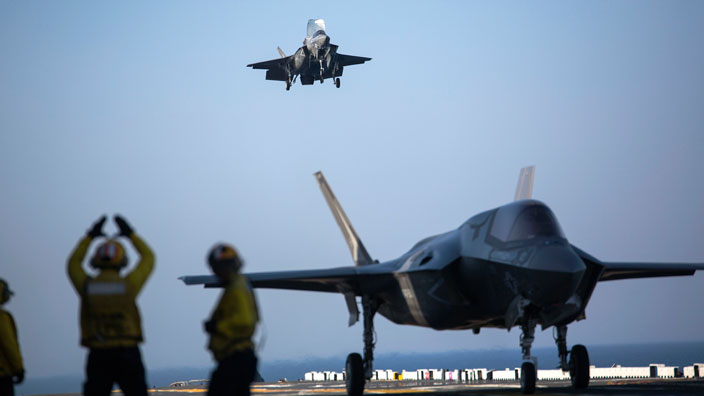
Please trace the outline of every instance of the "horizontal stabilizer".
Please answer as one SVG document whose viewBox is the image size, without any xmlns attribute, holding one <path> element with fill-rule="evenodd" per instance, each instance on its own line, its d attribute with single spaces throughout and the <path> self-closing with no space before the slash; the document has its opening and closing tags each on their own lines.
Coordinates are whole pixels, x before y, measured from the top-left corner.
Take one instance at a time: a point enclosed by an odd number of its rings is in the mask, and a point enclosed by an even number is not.
<svg viewBox="0 0 704 396">
<path fill-rule="evenodd" d="M 515 195 L 514 200 L 515 201 L 532 198 L 532 193 L 534 174 L 535 166 L 529 166 L 521 169 L 520 173 L 517 187 Z"/>
<path fill-rule="evenodd" d="M 373 263 L 373 261 L 351 224 L 345 213 L 325 179 L 321 171 L 314 174 L 331 211 L 346 240 L 353 258 L 355 266 L 365 266 Z"/>
</svg>

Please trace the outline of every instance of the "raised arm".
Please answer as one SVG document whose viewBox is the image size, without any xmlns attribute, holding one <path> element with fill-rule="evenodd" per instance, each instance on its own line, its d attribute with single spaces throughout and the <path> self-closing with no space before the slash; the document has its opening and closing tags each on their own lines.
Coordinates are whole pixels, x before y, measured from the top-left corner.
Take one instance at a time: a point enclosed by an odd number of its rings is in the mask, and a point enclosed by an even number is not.
<svg viewBox="0 0 704 396">
<path fill-rule="evenodd" d="M 140 255 L 140 261 L 133 271 L 127 276 L 127 280 L 132 286 L 136 294 L 138 294 L 153 270 L 155 259 L 153 252 L 149 247 L 134 231 L 129 237 L 133 244 L 133 245 Z"/>
<path fill-rule="evenodd" d="M 90 244 L 93 239 L 100 236 L 104 236 L 102 229 L 107 217 L 103 215 L 96 221 L 74 249 L 68 261 L 67 269 L 68 275 L 74 287 L 79 295 L 82 293 L 84 284 L 88 276 L 83 268 L 82 264 Z"/>
<path fill-rule="evenodd" d="M 123 217 L 116 215 L 114 219 L 120 230 L 120 235 L 128 237 L 140 256 L 140 260 L 135 268 L 126 278 L 128 282 L 134 291 L 135 295 L 139 294 L 146 281 L 152 272 L 154 267 L 155 257 L 152 251 L 145 241 L 141 239 Z"/>
</svg>

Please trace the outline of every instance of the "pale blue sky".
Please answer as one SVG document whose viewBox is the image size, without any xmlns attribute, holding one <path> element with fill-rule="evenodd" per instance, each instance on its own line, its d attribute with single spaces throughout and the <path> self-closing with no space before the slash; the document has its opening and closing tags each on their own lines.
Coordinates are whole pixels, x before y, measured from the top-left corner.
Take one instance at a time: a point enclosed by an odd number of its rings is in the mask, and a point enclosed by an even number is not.
<svg viewBox="0 0 704 396">
<path fill-rule="evenodd" d="M 81 234 L 103 213 L 123 213 L 157 252 L 157 269 L 140 298 L 147 341 L 142 351 L 148 368 L 211 364 L 201 326 L 219 292 L 186 287 L 176 280 L 179 275 L 206 273 L 206 249 L 219 240 L 234 242 L 247 261 L 246 271 L 322 268 L 352 264 L 347 249 L 311 174 L 322 169 L 373 257 L 391 260 L 425 236 L 455 228 L 476 213 L 511 201 L 520 167 L 536 164 L 534 196 L 551 206 L 571 242 L 605 260 L 704 261 L 704 187 L 701 157 L 704 146 L 704 4 L 700 2 L 354 2 L 257 2 L 249 6 L 220 2 L 12 2 L 0 2 L 0 275 L 10 282 L 17 295 L 7 307 L 17 319 L 28 372 L 37 376 L 81 372 L 86 352 L 78 346 L 78 300 L 65 274 L 65 260 Z M 686 278 L 611 282 L 599 285 L 587 310 L 588 320 L 570 326 L 569 344 L 702 340 L 704 274 Z M 331 294 L 262 290 L 258 294 L 267 334 L 262 360 L 338 355 L 342 366 L 346 353 L 362 350 L 361 325 L 348 329 L 343 297 Z M 289 90 L 244 65 L 277 57 L 277 45 L 290 55 L 302 43 L 308 18 L 325 18 L 329 35 L 342 53 L 374 58 L 368 64 L 346 68 L 340 90 L 329 82 Z M 519 362 L 518 331 L 444 332 L 397 326 L 379 316 L 377 352 L 514 348 Z M 553 345 L 550 331 L 537 335 L 536 345 Z"/>
</svg>

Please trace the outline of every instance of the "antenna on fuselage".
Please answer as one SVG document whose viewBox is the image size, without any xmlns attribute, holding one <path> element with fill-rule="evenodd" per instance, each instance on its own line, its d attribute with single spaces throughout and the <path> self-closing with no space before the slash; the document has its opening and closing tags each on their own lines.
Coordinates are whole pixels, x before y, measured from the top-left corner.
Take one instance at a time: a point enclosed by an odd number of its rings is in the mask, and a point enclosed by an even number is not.
<svg viewBox="0 0 704 396">
<path fill-rule="evenodd" d="M 374 262 L 356 233 L 352 225 L 321 172 L 319 171 L 314 174 L 319 184 L 319 186 L 332 213 L 336 221 L 346 240 L 353 258 L 355 266 L 363 266 L 371 264 Z"/>
<path fill-rule="evenodd" d="M 532 199 L 532 192 L 534 176 L 535 166 L 529 166 L 521 169 L 514 199 L 514 201 L 525 199 Z"/>
</svg>

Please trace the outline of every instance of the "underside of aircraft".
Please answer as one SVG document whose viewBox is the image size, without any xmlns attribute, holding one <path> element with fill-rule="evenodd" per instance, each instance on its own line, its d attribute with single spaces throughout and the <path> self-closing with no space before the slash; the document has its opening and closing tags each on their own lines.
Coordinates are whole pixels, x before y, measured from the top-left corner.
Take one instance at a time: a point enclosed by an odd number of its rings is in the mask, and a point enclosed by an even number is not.
<svg viewBox="0 0 704 396">
<path fill-rule="evenodd" d="M 309 19 L 307 27 L 307 34 L 301 47 L 292 55 L 286 56 L 281 48 L 277 48 L 281 58 L 250 64 L 246 67 L 266 70 L 266 80 L 282 81 L 286 83 L 287 92 L 300 76 L 301 85 L 312 85 L 317 80 L 322 84 L 325 79 L 334 79 L 334 85 L 339 89 L 341 84 L 340 78 L 343 74 L 344 67 L 364 63 L 371 60 L 371 58 L 355 56 L 338 53 L 338 46 L 330 43 L 330 38 L 326 32 L 325 22 L 321 19 Z"/>
</svg>

